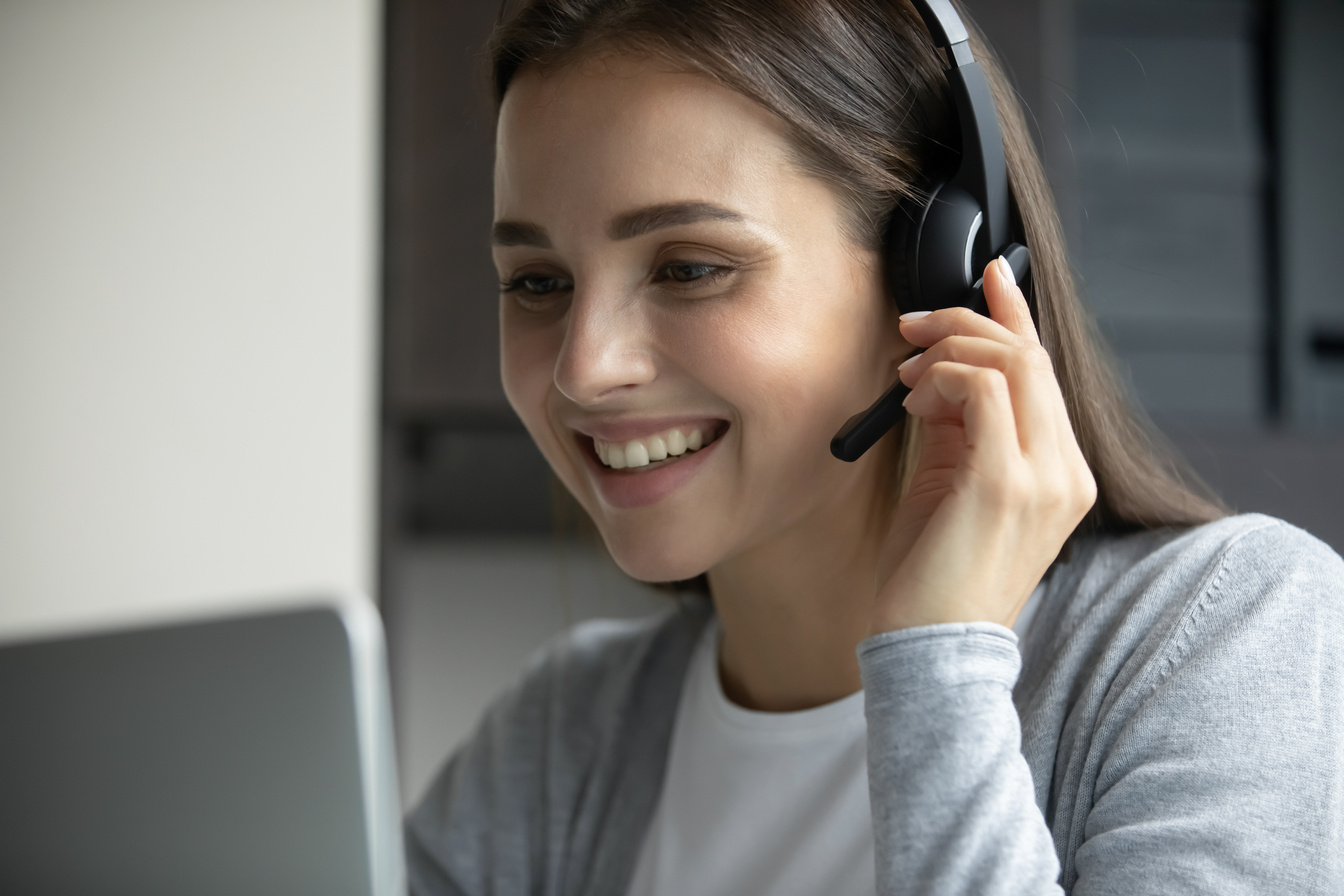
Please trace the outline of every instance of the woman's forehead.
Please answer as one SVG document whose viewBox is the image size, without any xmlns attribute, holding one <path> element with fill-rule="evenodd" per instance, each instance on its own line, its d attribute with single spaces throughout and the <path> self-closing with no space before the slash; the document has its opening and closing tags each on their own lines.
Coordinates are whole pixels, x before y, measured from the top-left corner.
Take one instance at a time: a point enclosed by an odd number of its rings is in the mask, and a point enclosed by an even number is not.
<svg viewBox="0 0 1344 896">
<path fill-rule="evenodd" d="M 793 162 L 791 147 L 779 119 L 753 101 L 707 77 L 674 70 L 645 57 L 610 56 L 549 70 L 525 69 L 511 84 L 500 109 L 495 176 L 497 217 L 528 218 L 534 206 L 603 206 L 613 210 L 698 198 L 768 216 L 777 204 L 789 205 L 806 176 Z"/>
</svg>

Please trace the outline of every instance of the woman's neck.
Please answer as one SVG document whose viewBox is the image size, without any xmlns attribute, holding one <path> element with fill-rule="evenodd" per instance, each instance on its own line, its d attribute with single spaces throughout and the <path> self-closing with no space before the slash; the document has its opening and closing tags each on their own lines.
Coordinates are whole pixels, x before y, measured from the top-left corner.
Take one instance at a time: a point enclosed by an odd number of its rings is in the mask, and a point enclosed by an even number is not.
<svg viewBox="0 0 1344 896">
<path fill-rule="evenodd" d="M 775 538 L 710 570 L 709 581 L 723 637 L 718 667 L 725 694 L 736 704 L 751 709 L 776 712 L 797 711 L 836 701 L 862 688 L 855 648 L 867 635 L 875 589 L 875 569 L 885 532 L 872 521 L 882 516 L 882 508 L 864 505 L 870 502 L 837 501 L 825 512 L 788 529 Z"/>
</svg>

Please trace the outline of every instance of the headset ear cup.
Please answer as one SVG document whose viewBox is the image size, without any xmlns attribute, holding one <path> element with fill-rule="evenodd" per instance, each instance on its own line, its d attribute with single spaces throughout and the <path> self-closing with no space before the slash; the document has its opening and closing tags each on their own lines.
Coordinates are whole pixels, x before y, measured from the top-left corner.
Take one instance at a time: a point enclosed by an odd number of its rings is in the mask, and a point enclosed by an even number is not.
<svg viewBox="0 0 1344 896">
<path fill-rule="evenodd" d="M 965 305 L 972 300 L 971 291 L 976 278 L 974 271 L 988 262 L 982 226 L 983 216 L 979 205 L 971 195 L 955 184 L 936 183 L 923 195 L 927 198 L 902 202 L 892 213 L 887 232 L 887 286 L 902 313 Z"/>
<path fill-rule="evenodd" d="M 989 261 L 981 235 L 984 216 L 979 204 L 968 192 L 953 183 L 941 186 L 930 199 L 907 247 L 907 263 L 913 267 L 911 279 L 916 280 L 921 308 L 929 310 L 970 305 L 975 299 L 976 272 Z"/>
</svg>

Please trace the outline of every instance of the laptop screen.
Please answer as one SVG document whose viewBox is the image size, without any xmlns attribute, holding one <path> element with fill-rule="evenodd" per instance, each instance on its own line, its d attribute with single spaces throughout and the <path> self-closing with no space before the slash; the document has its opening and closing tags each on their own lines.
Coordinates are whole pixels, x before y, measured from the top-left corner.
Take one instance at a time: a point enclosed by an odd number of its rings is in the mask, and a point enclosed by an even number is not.
<svg viewBox="0 0 1344 896">
<path fill-rule="evenodd" d="M 266 613 L 0 646 L 0 891 L 81 894 L 250 894 L 281 893 L 378 894 L 405 892 L 381 629 L 372 607 L 357 600 Z"/>
</svg>

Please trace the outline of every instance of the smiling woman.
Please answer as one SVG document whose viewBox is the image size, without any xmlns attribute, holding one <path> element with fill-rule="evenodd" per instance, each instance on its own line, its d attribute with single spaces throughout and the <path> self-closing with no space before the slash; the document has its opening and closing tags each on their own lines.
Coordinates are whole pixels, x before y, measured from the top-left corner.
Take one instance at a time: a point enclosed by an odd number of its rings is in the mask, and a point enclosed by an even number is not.
<svg viewBox="0 0 1344 896">
<path fill-rule="evenodd" d="M 688 579 L 729 559 L 773 565 L 804 542 L 814 550 L 839 538 L 863 539 L 852 510 L 879 500 L 877 454 L 857 469 L 821 461 L 843 413 L 881 392 L 912 347 L 899 336 L 895 309 L 882 290 L 876 253 L 839 238 L 843 210 L 830 187 L 791 162 L 791 145 L 772 115 L 746 98 L 702 76 L 678 72 L 648 56 L 604 53 L 558 71 L 525 70 L 512 82 L 501 107 L 496 182 L 496 260 L 505 289 L 501 306 L 503 377 L 508 398 L 560 478 L 597 524 L 618 563 L 634 577 L 651 581 Z M 663 441 L 684 439 L 698 448 L 656 466 L 631 463 Z"/>
<path fill-rule="evenodd" d="M 1287 879 L 1301 892 L 1325 892 L 1344 864 L 1336 832 L 1344 821 L 1340 644 L 1344 567 L 1311 536 L 1266 517 L 1231 517 L 1187 484 L 1134 418 L 1096 344 L 1072 284 L 1055 213 L 1017 105 L 983 43 L 944 2 L 535 0 L 502 25 L 493 43 L 498 119 L 493 244 L 499 277 L 502 374 L 506 396 L 558 477 L 590 516 L 619 566 L 645 582 L 699 579 L 706 595 L 646 623 L 580 625 L 545 651 L 452 760 L 408 823 L 413 888 L 424 893 L 1016 893 L 1149 891 L 1179 879 L 1182 892 L 1253 892 Z M 899 251 L 908 204 L 937 194 L 952 179 L 987 197 L 953 254 L 966 259 L 965 307 L 920 308 L 922 253 L 907 267 Z M 907 419 L 853 464 L 830 456 L 831 435 L 899 378 L 908 388 Z M 965 112 L 976 81 L 943 66 L 984 68 L 1003 138 L 1004 214 L 995 210 L 992 126 Z M 1030 247 L 1031 277 L 1022 284 L 999 253 L 1010 239 Z M 987 173 L 978 183 L 956 167 L 975 142 Z"/>
</svg>

